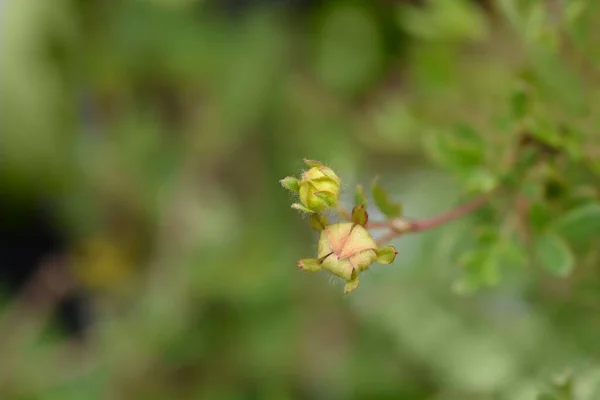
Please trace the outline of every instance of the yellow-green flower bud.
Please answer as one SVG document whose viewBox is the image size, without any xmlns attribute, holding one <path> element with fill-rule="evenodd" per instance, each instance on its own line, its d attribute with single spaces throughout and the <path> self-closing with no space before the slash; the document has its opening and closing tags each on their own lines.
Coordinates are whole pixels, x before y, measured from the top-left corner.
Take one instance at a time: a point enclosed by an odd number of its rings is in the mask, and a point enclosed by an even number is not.
<svg viewBox="0 0 600 400">
<path fill-rule="evenodd" d="M 318 258 L 324 258 L 322 264 L 324 269 L 328 270 L 335 275 L 347 280 L 351 280 L 354 271 L 358 273 L 368 268 L 377 258 L 375 251 L 377 247 L 371 236 L 365 228 L 360 225 L 352 223 L 339 223 L 325 228 L 321 234 L 318 246 Z"/>
<path fill-rule="evenodd" d="M 299 195 L 300 201 L 304 207 L 314 212 L 319 212 L 337 205 L 340 188 L 340 179 L 330 168 L 323 166 L 319 167 L 312 167 L 307 171 L 303 173 L 299 182 Z"/>
<path fill-rule="evenodd" d="M 346 281 L 344 294 L 350 293 L 359 286 L 358 274 L 368 269 L 372 263 L 377 262 L 384 264 L 389 264 L 394 261 L 397 253 L 393 246 L 386 246 L 378 248 L 368 231 L 360 224 L 350 222 L 325 226 L 321 232 L 318 247 L 318 257 L 314 259 L 303 259 L 299 261 L 298 266 L 305 271 L 314 272 L 324 269 Z"/>
</svg>

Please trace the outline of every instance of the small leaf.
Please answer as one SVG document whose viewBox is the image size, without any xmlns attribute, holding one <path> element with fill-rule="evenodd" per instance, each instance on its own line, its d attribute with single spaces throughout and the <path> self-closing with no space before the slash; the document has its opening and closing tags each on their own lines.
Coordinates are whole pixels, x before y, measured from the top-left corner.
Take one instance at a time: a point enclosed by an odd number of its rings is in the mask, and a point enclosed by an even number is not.
<svg viewBox="0 0 600 400">
<path fill-rule="evenodd" d="M 303 270 L 309 272 L 314 272 L 319 271 L 322 267 L 322 266 L 318 259 L 300 259 L 298 262 L 298 267 Z"/>
<path fill-rule="evenodd" d="M 569 240 L 574 241 L 580 241 L 584 242 L 596 237 L 600 236 L 600 204 L 596 203 L 589 203 L 571 210 L 554 222 L 553 226 L 555 230 Z"/>
<path fill-rule="evenodd" d="M 368 220 L 368 214 L 364 206 L 357 206 L 353 208 L 352 213 L 352 222 L 353 222 L 360 225 L 365 226 Z"/>
<path fill-rule="evenodd" d="M 362 206 L 367 207 L 367 201 L 366 194 L 364 188 L 361 184 L 358 184 L 356 188 L 354 200 L 355 206 Z"/>
<path fill-rule="evenodd" d="M 324 215 L 320 213 L 315 213 L 313 214 L 312 214 L 309 220 L 310 225 L 315 231 L 319 232 L 323 231 L 328 224 L 329 226 L 329 223 L 325 215 Z"/>
<path fill-rule="evenodd" d="M 381 264 L 390 264 L 394 261 L 397 254 L 398 254 L 394 246 L 385 246 L 380 248 L 375 251 L 377 256 L 377 257 L 376 261 Z"/>
<path fill-rule="evenodd" d="M 535 243 L 535 251 L 539 261 L 544 268 L 555 276 L 564 277 L 568 276 L 573 269 L 575 261 L 572 251 L 561 237 L 550 233 L 546 233 L 536 238 Z"/>
<path fill-rule="evenodd" d="M 314 192 L 314 195 L 320 199 L 329 207 L 331 207 L 335 205 L 337 201 L 337 198 L 334 192 L 326 191 L 322 190 L 324 191 L 318 191 Z"/>
<path fill-rule="evenodd" d="M 312 168 L 313 167 L 321 168 L 324 166 L 321 162 L 314 160 L 305 159 L 303 160 L 306 165 Z"/>
<path fill-rule="evenodd" d="M 385 215 L 389 218 L 399 217 L 402 213 L 402 208 L 401 204 L 392 202 L 389 197 L 388 193 L 383 187 L 378 184 L 378 178 L 375 178 L 372 187 L 372 195 L 376 205 L 381 211 Z"/>
<path fill-rule="evenodd" d="M 297 178 L 293 177 L 287 177 L 279 181 L 283 187 L 291 191 L 298 192 L 299 190 L 299 181 Z"/>
<path fill-rule="evenodd" d="M 311 210 L 301 204 L 297 203 L 295 203 L 291 205 L 291 208 L 295 209 L 304 213 L 311 214 L 315 212 Z"/>
</svg>

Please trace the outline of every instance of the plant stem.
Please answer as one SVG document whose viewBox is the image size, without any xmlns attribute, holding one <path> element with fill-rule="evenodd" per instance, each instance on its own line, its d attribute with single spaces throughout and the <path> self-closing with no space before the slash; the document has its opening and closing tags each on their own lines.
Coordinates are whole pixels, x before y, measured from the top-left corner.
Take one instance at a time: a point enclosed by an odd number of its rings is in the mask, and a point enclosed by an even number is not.
<svg viewBox="0 0 600 400">
<path fill-rule="evenodd" d="M 487 204 L 490 198 L 489 196 L 485 196 L 476 199 L 470 202 L 457 207 L 439 216 L 426 220 L 409 222 L 410 226 L 409 230 L 413 232 L 417 232 L 435 228 L 446 223 L 453 221 L 460 218 L 465 215 L 475 211 Z"/>
<path fill-rule="evenodd" d="M 445 213 L 433 218 L 429 219 L 413 221 L 409 221 L 403 218 L 397 218 L 382 222 L 369 223 L 366 228 L 382 228 L 386 227 L 391 229 L 391 231 L 377 240 L 377 245 L 382 245 L 395 238 L 409 232 L 419 232 L 435 228 L 441 225 L 451 222 L 479 209 L 489 202 L 491 195 L 481 197 L 452 209 Z"/>
<path fill-rule="evenodd" d="M 378 229 L 391 228 L 391 220 L 387 220 L 389 221 L 381 221 L 369 222 L 366 224 L 366 228 L 369 229 Z"/>
</svg>

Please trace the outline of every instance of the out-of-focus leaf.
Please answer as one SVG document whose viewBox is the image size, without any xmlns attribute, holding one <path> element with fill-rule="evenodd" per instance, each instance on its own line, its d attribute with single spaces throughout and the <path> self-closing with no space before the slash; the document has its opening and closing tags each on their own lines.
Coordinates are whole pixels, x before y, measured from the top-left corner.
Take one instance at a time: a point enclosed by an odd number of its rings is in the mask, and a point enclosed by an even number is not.
<svg viewBox="0 0 600 400">
<path fill-rule="evenodd" d="M 377 75 L 381 70 L 383 58 L 382 37 L 373 15 L 369 8 L 358 3 L 350 2 L 335 2 L 320 15 L 320 24 L 316 33 L 315 42 L 315 72 L 324 83 L 343 94 L 352 95 L 363 90 Z"/>
<path fill-rule="evenodd" d="M 399 217 L 402 213 L 402 206 L 400 203 L 396 203 L 391 200 L 389 194 L 379 183 L 378 177 L 373 181 L 372 188 L 372 194 L 375 204 L 381 211 L 385 215 L 389 218 Z"/>
<path fill-rule="evenodd" d="M 401 8 L 399 12 L 399 23 L 414 36 L 424 39 L 445 41 L 450 40 L 477 39 L 484 37 L 486 30 L 483 16 L 473 4 L 467 1 L 463 0 L 448 1 L 444 0 L 433 0 L 428 2 L 427 7 L 418 7 L 414 6 Z"/>
<path fill-rule="evenodd" d="M 543 231 L 551 221 L 551 215 L 550 211 L 545 203 L 541 202 L 535 202 L 530 205 L 528 212 L 528 219 L 531 227 L 538 231 Z"/>
<path fill-rule="evenodd" d="M 539 262 L 547 271 L 556 276 L 563 277 L 568 276 L 574 268 L 575 260 L 572 251 L 561 237 L 552 233 L 546 233 L 536 237 L 534 246 L 536 255 Z"/>
<path fill-rule="evenodd" d="M 600 237 L 600 204 L 594 202 L 582 205 L 576 208 L 571 210 L 562 216 L 553 223 L 554 229 L 569 240 L 576 241 L 587 241 L 591 239 Z"/>
<path fill-rule="evenodd" d="M 459 124 L 451 132 L 432 132 L 428 138 L 427 145 L 433 157 L 444 166 L 461 171 L 481 166 L 485 158 L 485 144 L 481 137 L 470 127 L 464 124 Z"/>
<path fill-rule="evenodd" d="M 521 89 L 516 89 L 512 94 L 510 99 L 511 105 L 511 110 L 514 118 L 519 119 L 523 118 L 526 114 L 529 104 L 528 98 L 526 93 Z"/>
<path fill-rule="evenodd" d="M 363 185 L 359 184 L 358 184 L 356 188 L 355 194 L 354 201 L 355 206 L 359 206 L 364 205 L 366 209 L 367 205 L 367 200 L 365 191 Z"/>
</svg>

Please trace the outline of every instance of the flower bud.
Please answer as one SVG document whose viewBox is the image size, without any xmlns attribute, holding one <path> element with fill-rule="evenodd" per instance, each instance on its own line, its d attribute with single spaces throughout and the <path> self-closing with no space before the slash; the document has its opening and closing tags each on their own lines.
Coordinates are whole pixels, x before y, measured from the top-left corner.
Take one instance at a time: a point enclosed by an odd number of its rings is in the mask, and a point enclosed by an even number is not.
<svg viewBox="0 0 600 400">
<path fill-rule="evenodd" d="M 318 245 L 318 258 L 300 260 L 299 267 L 307 271 L 317 271 L 321 269 L 327 270 L 333 274 L 346 280 L 344 291 L 345 295 L 359 286 L 358 274 L 366 270 L 376 261 L 388 264 L 392 262 L 397 253 L 391 245 L 378 249 L 376 244 L 367 230 L 361 225 L 353 223 L 339 223 L 332 225 L 325 226 L 321 233 Z"/>
<path fill-rule="evenodd" d="M 324 166 L 318 167 L 315 166 L 303 173 L 299 182 L 299 194 L 300 202 L 308 209 L 314 212 L 319 212 L 337 205 L 340 188 L 340 178 L 329 168 Z"/>
</svg>

